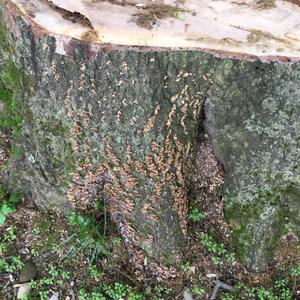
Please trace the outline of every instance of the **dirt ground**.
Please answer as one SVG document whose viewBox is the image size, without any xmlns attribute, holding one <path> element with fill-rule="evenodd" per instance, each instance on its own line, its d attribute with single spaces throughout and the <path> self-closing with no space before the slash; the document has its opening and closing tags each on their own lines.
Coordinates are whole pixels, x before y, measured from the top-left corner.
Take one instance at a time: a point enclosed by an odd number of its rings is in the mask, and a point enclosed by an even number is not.
<svg viewBox="0 0 300 300">
<path fill-rule="evenodd" d="M 4 225 L 0 226 L 0 299 L 16 299 L 19 288 L 20 275 L 25 262 L 32 261 L 36 268 L 36 273 L 31 284 L 31 294 L 26 299 L 51 299 L 75 299 L 132 299 L 184 299 L 184 292 L 189 291 L 185 296 L 192 295 L 193 299 L 211 299 L 216 284 L 215 277 L 230 286 L 234 286 L 236 291 L 225 293 L 225 290 L 219 290 L 215 299 L 300 299 L 300 275 L 290 273 L 300 264 L 300 255 L 299 244 L 292 234 L 287 234 L 279 244 L 272 263 L 266 272 L 257 274 L 248 272 L 242 264 L 230 242 L 230 229 L 225 222 L 223 213 L 222 190 L 224 176 L 222 167 L 214 157 L 207 138 L 204 134 L 200 139 L 195 168 L 191 175 L 190 208 L 188 232 L 184 263 L 173 268 L 173 277 L 167 280 L 151 276 L 146 271 L 134 269 L 130 263 L 130 258 L 114 224 L 112 224 L 107 215 L 104 224 L 102 212 L 96 216 L 100 233 L 106 225 L 105 237 L 97 246 L 98 256 L 92 259 L 89 246 L 83 247 L 83 241 L 87 240 L 86 236 L 78 233 L 78 226 L 74 226 L 63 215 L 54 212 L 46 214 L 38 211 L 25 198 L 18 204 L 16 213 L 10 215 Z M 1 134 L 0 164 L 4 164 L 9 146 L 8 136 Z M 22 263 L 17 265 L 18 257 Z"/>
</svg>

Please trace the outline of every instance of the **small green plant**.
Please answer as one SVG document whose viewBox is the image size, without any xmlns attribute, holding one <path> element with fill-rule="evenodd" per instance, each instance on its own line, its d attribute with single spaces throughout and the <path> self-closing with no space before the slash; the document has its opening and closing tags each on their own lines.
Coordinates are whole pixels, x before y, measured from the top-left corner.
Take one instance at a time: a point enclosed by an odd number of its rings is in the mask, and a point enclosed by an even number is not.
<svg viewBox="0 0 300 300">
<path fill-rule="evenodd" d="M 300 277 L 300 264 L 295 267 L 293 268 L 292 269 L 291 273 L 293 277 Z"/>
<path fill-rule="evenodd" d="M 222 243 L 218 243 L 214 238 L 212 234 L 204 234 L 201 238 L 201 242 L 207 249 L 212 255 L 212 259 L 213 263 L 217 265 L 222 263 L 222 259 L 223 259 L 229 263 L 233 263 L 235 260 L 235 255 L 233 252 L 229 252 L 225 247 L 226 246 Z"/>
<path fill-rule="evenodd" d="M 117 282 L 113 284 L 103 284 L 98 287 L 99 288 L 94 288 L 91 293 L 87 292 L 85 289 L 81 288 L 79 291 L 79 300 L 106 300 L 110 299 L 117 300 L 121 299 L 134 300 L 144 300 L 144 296 L 141 294 L 134 292 L 130 286 L 122 283 Z"/>
<path fill-rule="evenodd" d="M 38 236 L 42 231 L 40 227 L 39 226 L 35 226 L 37 227 L 33 228 L 32 233 L 33 231 L 34 235 Z"/>
<path fill-rule="evenodd" d="M 49 271 L 49 273 L 53 279 L 57 277 L 58 277 L 59 272 L 58 272 L 57 268 L 52 266 Z"/>
<path fill-rule="evenodd" d="M 99 277 L 100 279 L 103 275 L 103 272 L 102 271 L 98 269 L 96 265 L 90 265 L 89 268 L 89 273 L 91 277 L 95 280 L 99 280 Z"/>
<path fill-rule="evenodd" d="M 37 257 L 39 255 L 38 250 L 37 250 L 33 248 L 32 250 L 31 248 L 31 254 L 33 257 Z"/>
<path fill-rule="evenodd" d="M 13 257 L 5 258 L 1 258 L 0 261 L 0 272 L 4 271 L 5 272 L 9 273 L 13 273 L 19 270 L 23 267 L 24 263 L 22 261 L 20 256 L 11 256 Z"/>
<path fill-rule="evenodd" d="M 229 252 L 225 254 L 225 258 L 228 263 L 232 263 L 236 260 L 235 253 L 231 252 Z"/>
<path fill-rule="evenodd" d="M 289 281 L 287 278 L 283 278 L 285 279 L 281 279 L 274 282 L 274 286 L 276 289 L 280 289 L 281 288 L 286 287 Z"/>
<path fill-rule="evenodd" d="M 228 293 L 224 293 L 221 295 L 221 299 L 224 300 L 235 300 L 236 299 L 235 296 L 232 295 Z"/>
<path fill-rule="evenodd" d="M 202 221 L 204 219 L 205 215 L 196 208 L 194 209 L 193 209 L 189 216 L 189 217 L 192 221 L 197 222 Z"/>
<path fill-rule="evenodd" d="M 48 286 L 54 284 L 54 278 L 50 276 L 49 277 L 45 277 L 40 279 L 38 283 L 39 283 L 40 286 Z"/>
<path fill-rule="evenodd" d="M 48 300 L 49 298 L 49 291 L 47 290 L 42 290 L 38 292 L 40 293 L 39 294 L 40 300 Z"/>
<path fill-rule="evenodd" d="M 204 295 L 205 291 L 203 288 L 196 286 L 194 286 L 191 290 L 191 292 L 195 295 L 200 297 Z"/>
<path fill-rule="evenodd" d="M 108 296 L 113 299 L 120 299 L 126 297 L 126 296 L 131 289 L 130 288 L 128 285 L 117 282 L 112 285 L 108 284 L 106 284 L 102 285 L 102 289 L 104 293 Z"/>
<path fill-rule="evenodd" d="M 70 272 L 68 271 L 62 271 L 61 276 L 62 279 L 64 280 L 68 280 L 70 277 Z"/>
<path fill-rule="evenodd" d="M 15 195 L 11 195 L 7 198 L 2 185 L 0 187 L 0 225 L 2 225 L 5 223 L 7 216 L 8 215 L 15 212 L 16 210 L 16 204 L 20 202 L 20 198 L 19 197 Z"/>
<path fill-rule="evenodd" d="M 16 230 L 17 232 L 16 226 L 13 225 L 13 226 L 7 228 L 4 235 L 4 241 L 8 243 L 11 243 L 12 241 L 16 240 Z"/>
<path fill-rule="evenodd" d="M 134 292 L 130 292 L 130 294 L 128 296 L 128 300 L 144 300 L 144 296 L 140 294 Z"/>
<path fill-rule="evenodd" d="M 37 288 L 38 284 L 39 283 L 35 280 L 31 280 L 31 288 L 33 289 Z"/>
<path fill-rule="evenodd" d="M 186 262 L 181 265 L 181 269 L 185 272 L 188 272 L 190 270 L 191 266 L 189 262 Z"/>
<path fill-rule="evenodd" d="M 105 239 L 105 229 L 101 233 L 101 228 L 97 218 L 93 214 L 91 216 L 73 212 L 67 215 L 68 222 L 75 230 L 73 237 L 70 242 L 72 246 L 71 247 L 74 252 L 85 252 L 89 257 L 90 263 L 94 262 L 98 259 L 99 255 L 103 255 L 109 257 L 110 253 L 107 245 Z"/>
<path fill-rule="evenodd" d="M 293 285 L 289 278 L 281 278 L 283 279 L 276 280 L 271 287 L 265 288 L 267 287 L 247 287 L 243 282 L 238 282 L 235 286 L 235 292 L 231 293 L 223 292 L 221 298 L 223 300 L 240 299 L 275 300 L 291 300 L 295 299 L 295 295 L 293 295 L 293 290 L 288 287 Z"/>
<path fill-rule="evenodd" d="M 88 300 L 89 298 L 89 294 L 84 289 L 80 289 L 79 292 L 79 300 Z"/>
<path fill-rule="evenodd" d="M 99 291 L 95 289 L 93 289 L 92 293 L 89 293 L 84 289 L 83 288 L 79 290 L 79 300 L 106 300 L 107 298 Z"/>
<path fill-rule="evenodd" d="M 103 294 L 97 291 L 93 291 L 91 294 L 91 300 L 106 300 L 106 299 L 103 295 Z"/>
<path fill-rule="evenodd" d="M 154 287 L 154 291 L 157 293 L 158 293 L 159 296 L 168 295 L 172 290 L 169 288 L 163 287 L 162 285 L 158 284 Z"/>
</svg>

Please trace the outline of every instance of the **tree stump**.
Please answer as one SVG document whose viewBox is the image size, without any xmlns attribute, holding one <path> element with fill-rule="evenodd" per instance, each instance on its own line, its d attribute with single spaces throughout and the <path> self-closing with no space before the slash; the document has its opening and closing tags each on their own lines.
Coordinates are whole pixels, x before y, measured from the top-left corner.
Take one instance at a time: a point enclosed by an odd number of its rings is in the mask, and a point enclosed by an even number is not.
<svg viewBox="0 0 300 300">
<path fill-rule="evenodd" d="M 182 261 L 187 225 L 189 174 L 195 158 L 195 147 L 199 130 L 206 130 L 209 135 L 214 153 L 225 168 L 224 196 L 226 217 L 232 229 L 232 240 L 243 261 L 250 270 L 264 271 L 270 261 L 276 244 L 287 228 L 299 236 L 300 180 L 299 168 L 300 125 L 298 116 L 300 112 L 300 9 L 298 1 L 215 1 L 211 0 L 163 1 L 116 0 L 112 1 L 8 0 L 1 3 L 0 56 L 1 73 L 0 80 L 2 126 L 14 130 L 14 142 L 4 181 L 10 190 L 24 194 L 41 209 L 57 208 L 64 211 L 73 208 L 87 209 L 97 199 L 99 191 L 107 197 L 110 213 L 122 236 L 127 249 L 142 260 L 145 254 L 164 267 L 177 264 Z"/>
</svg>

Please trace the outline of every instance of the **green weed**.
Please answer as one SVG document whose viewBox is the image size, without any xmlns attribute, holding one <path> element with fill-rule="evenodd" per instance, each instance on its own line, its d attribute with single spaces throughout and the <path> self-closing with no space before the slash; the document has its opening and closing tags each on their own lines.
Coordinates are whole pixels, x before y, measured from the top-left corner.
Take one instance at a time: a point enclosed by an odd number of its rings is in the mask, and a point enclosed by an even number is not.
<svg viewBox="0 0 300 300">
<path fill-rule="evenodd" d="M 204 295 L 205 291 L 203 288 L 197 286 L 193 286 L 195 287 L 192 287 L 191 292 L 195 295 L 200 297 Z"/>
<path fill-rule="evenodd" d="M 93 279 L 97 281 L 98 280 L 103 276 L 103 272 L 96 267 L 98 266 L 94 265 L 90 265 L 89 268 L 89 273 L 92 278 Z"/>
<path fill-rule="evenodd" d="M 20 201 L 20 197 L 16 196 L 18 195 L 13 195 L 13 194 L 8 197 L 3 186 L 1 184 L 0 186 L 0 225 L 2 225 L 5 223 L 7 215 L 8 215 L 15 212 L 16 210 L 16 206 Z"/>
<path fill-rule="evenodd" d="M 291 275 L 292 273 L 292 276 L 296 277 L 300 277 L 300 264 L 296 266 L 297 267 L 292 268 Z"/>
<path fill-rule="evenodd" d="M 222 243 L 218 243 L 214 238 L 212 234 L 204 234 L 201 238 L 201 242 L 207 249 L 212 255 L 212 259 L 213 263 L 217 265 L 222 263 L 223 258 L 226 262 L 230 263 L 232 263 L 236 260 L 235 255 L 233 252 L 229 252 L 225 247 L 226 246 Z"/>
<path fill-rule="evenodd" d="M 189 262 L 186 262 L 181 265 L 181 269 L 185 272 L 188 272 L 190 270 L 191 266 Z"/>
<path fill-rule="evenodd" d="M 5 258 L 5 257 L 0 259 L 0 272 L 14 273 L 18 271 L 22 268 L 24 264 L 22 261 L 20 256 L 11 256 L 13 257 Z"/>
<path fill-rule="evenodd" d="M 68 223 L 75 229 L 75 233 L 72 236 L 70 243 L 71 247 L 70 252 L 85 252 L 88 256 L 91 263 L 95 262 L 99 257 L 101 255 L 108 257 L 110 256 L 109 249 L 105 240 L 105 232 L 102 232 L 99 222 L 96 216 L 92 215 L 87 215 L 80 213 L 75 213 L 73 212 L 67 215 Z"/>
<path fill-rule="evenodd" d="M 197 222 L 202 221 L 205 217 L 204 213 L 200 212 L 196 207 L 195 209 L 193 209 L 189 216 L 189 217 L 192 221 Z"/>
<path fill-rule="evenodd" d="M 264 287 L 248 287 L 243 283 L 240 282 L 235 285 L 235 294 L 223 292 L 221 296 L 222 300 L 244 299 L 250 300 L 254 299 L 261 300 L 291 300 L 295 299 L 294 290 L 289 287 L 293 285 L 291 279 L 293 278 L 289 275 L 287 278 L 283 278 L 275 281 L 272 286 L 268 288 Z"/>
<path fill-rule="evenodd" d="M 135 300 L 143 300 L 145 299 L 143 295 L 134 291 L 133 290 L 129 285 L 118 282 L 116 282 L 112 284 L 103 284 L 98 287 L 99 288 L 94 288 L 92 292 L 91 293 L 87 292 L 84 288 L 80 289 L 79 294 L 79 300 L 116 300 L 120 299 Z"/>
</svg>

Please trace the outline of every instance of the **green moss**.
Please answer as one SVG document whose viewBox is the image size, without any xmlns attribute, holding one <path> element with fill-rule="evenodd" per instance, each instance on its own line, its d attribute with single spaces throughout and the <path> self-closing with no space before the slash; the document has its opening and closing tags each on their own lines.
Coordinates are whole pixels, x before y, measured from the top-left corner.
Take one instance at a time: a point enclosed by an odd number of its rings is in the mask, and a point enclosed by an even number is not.
<svg viewBox="0 0 300 300">
<path fill-rule="evenodd" d="M 257 201 L 248 203 L 231 203 L 226 206 L 225 211 L 225 216 L 232 228 L 232 242 L 240 256 L 241 260 L 247 265 L 249 265 L 249 257 L 256 257 L 252 254 L 257 251 L 256 256 L 263 256 L 267 261 L 271 260 L 273 252 L 277 245 L 280 238 L 286 233 L 287 229 L 285 223 L 285 219 L 287 215 L 287 210 L 280 203 L 280 199 L 278 198 L 268 191 L 267 193 L 261 193 L 261 197 L 258 198 Z M 275 190 L 275 195 L 279 192 Z"/>
<path fill-rule="evenodd" d="M 20 128 L 22 123 L 22 119 L 19 112 L 18 111 L 15 92 L 13 92 L 10 90 L 0 82 L 0 101 L 2 108 L 1 106 L 0 115 L 0 128 L 10 129 L 14 129 L 18 131 Z"/>
<path fill-rule="evenodd" d="M 20 69 L 15 62 L 15 59 L 13 50 L 12 43 L 9 32 L 5 26 L 3 15 L 0 9 L 0 62 L 2 66 L 0 73 L 0 129 L 6 129 L 11 130 L 14 134 L 14 138 L 18 137 L 21 129 L 22 119 L 20 112 L 18 103 L 17 103 L 20 96 L 23 92 L 25 88 L 23 82 L 24 75 Z"/>
<path fill-rule="evenodd" d="M 3 12 L 0 7 L 0 49 L 2 49 L 2 51 L 8 52 L 12 52 L 12 49 L 9 36 L 9 33 L 5 24 L 5 20 L 3 14 Z"/>
<path fill-rule="evenodd" d="M 0 114 L 0 128 L 11 129 L 17 131 L 21 128 L 22 119 L 18 108 L 17 99 L 22 92 L 23 85 L 22 82 L 22 73 L 15 63 L 11 60 L 12 61 L 4 61 L 5 66 L 0 72 L 0 101 L 1 105 Z"/>
<path fill-rule="evenodd" d="M 7 62 L 3 71 L 1 77 L 4 84 L 8 89 L 13 90 L 17 89 L 20 93 L 20 91 L 22 88 L 22 82 L 23 74 L 14 62 L 12 60 Z"/>
</svg>

